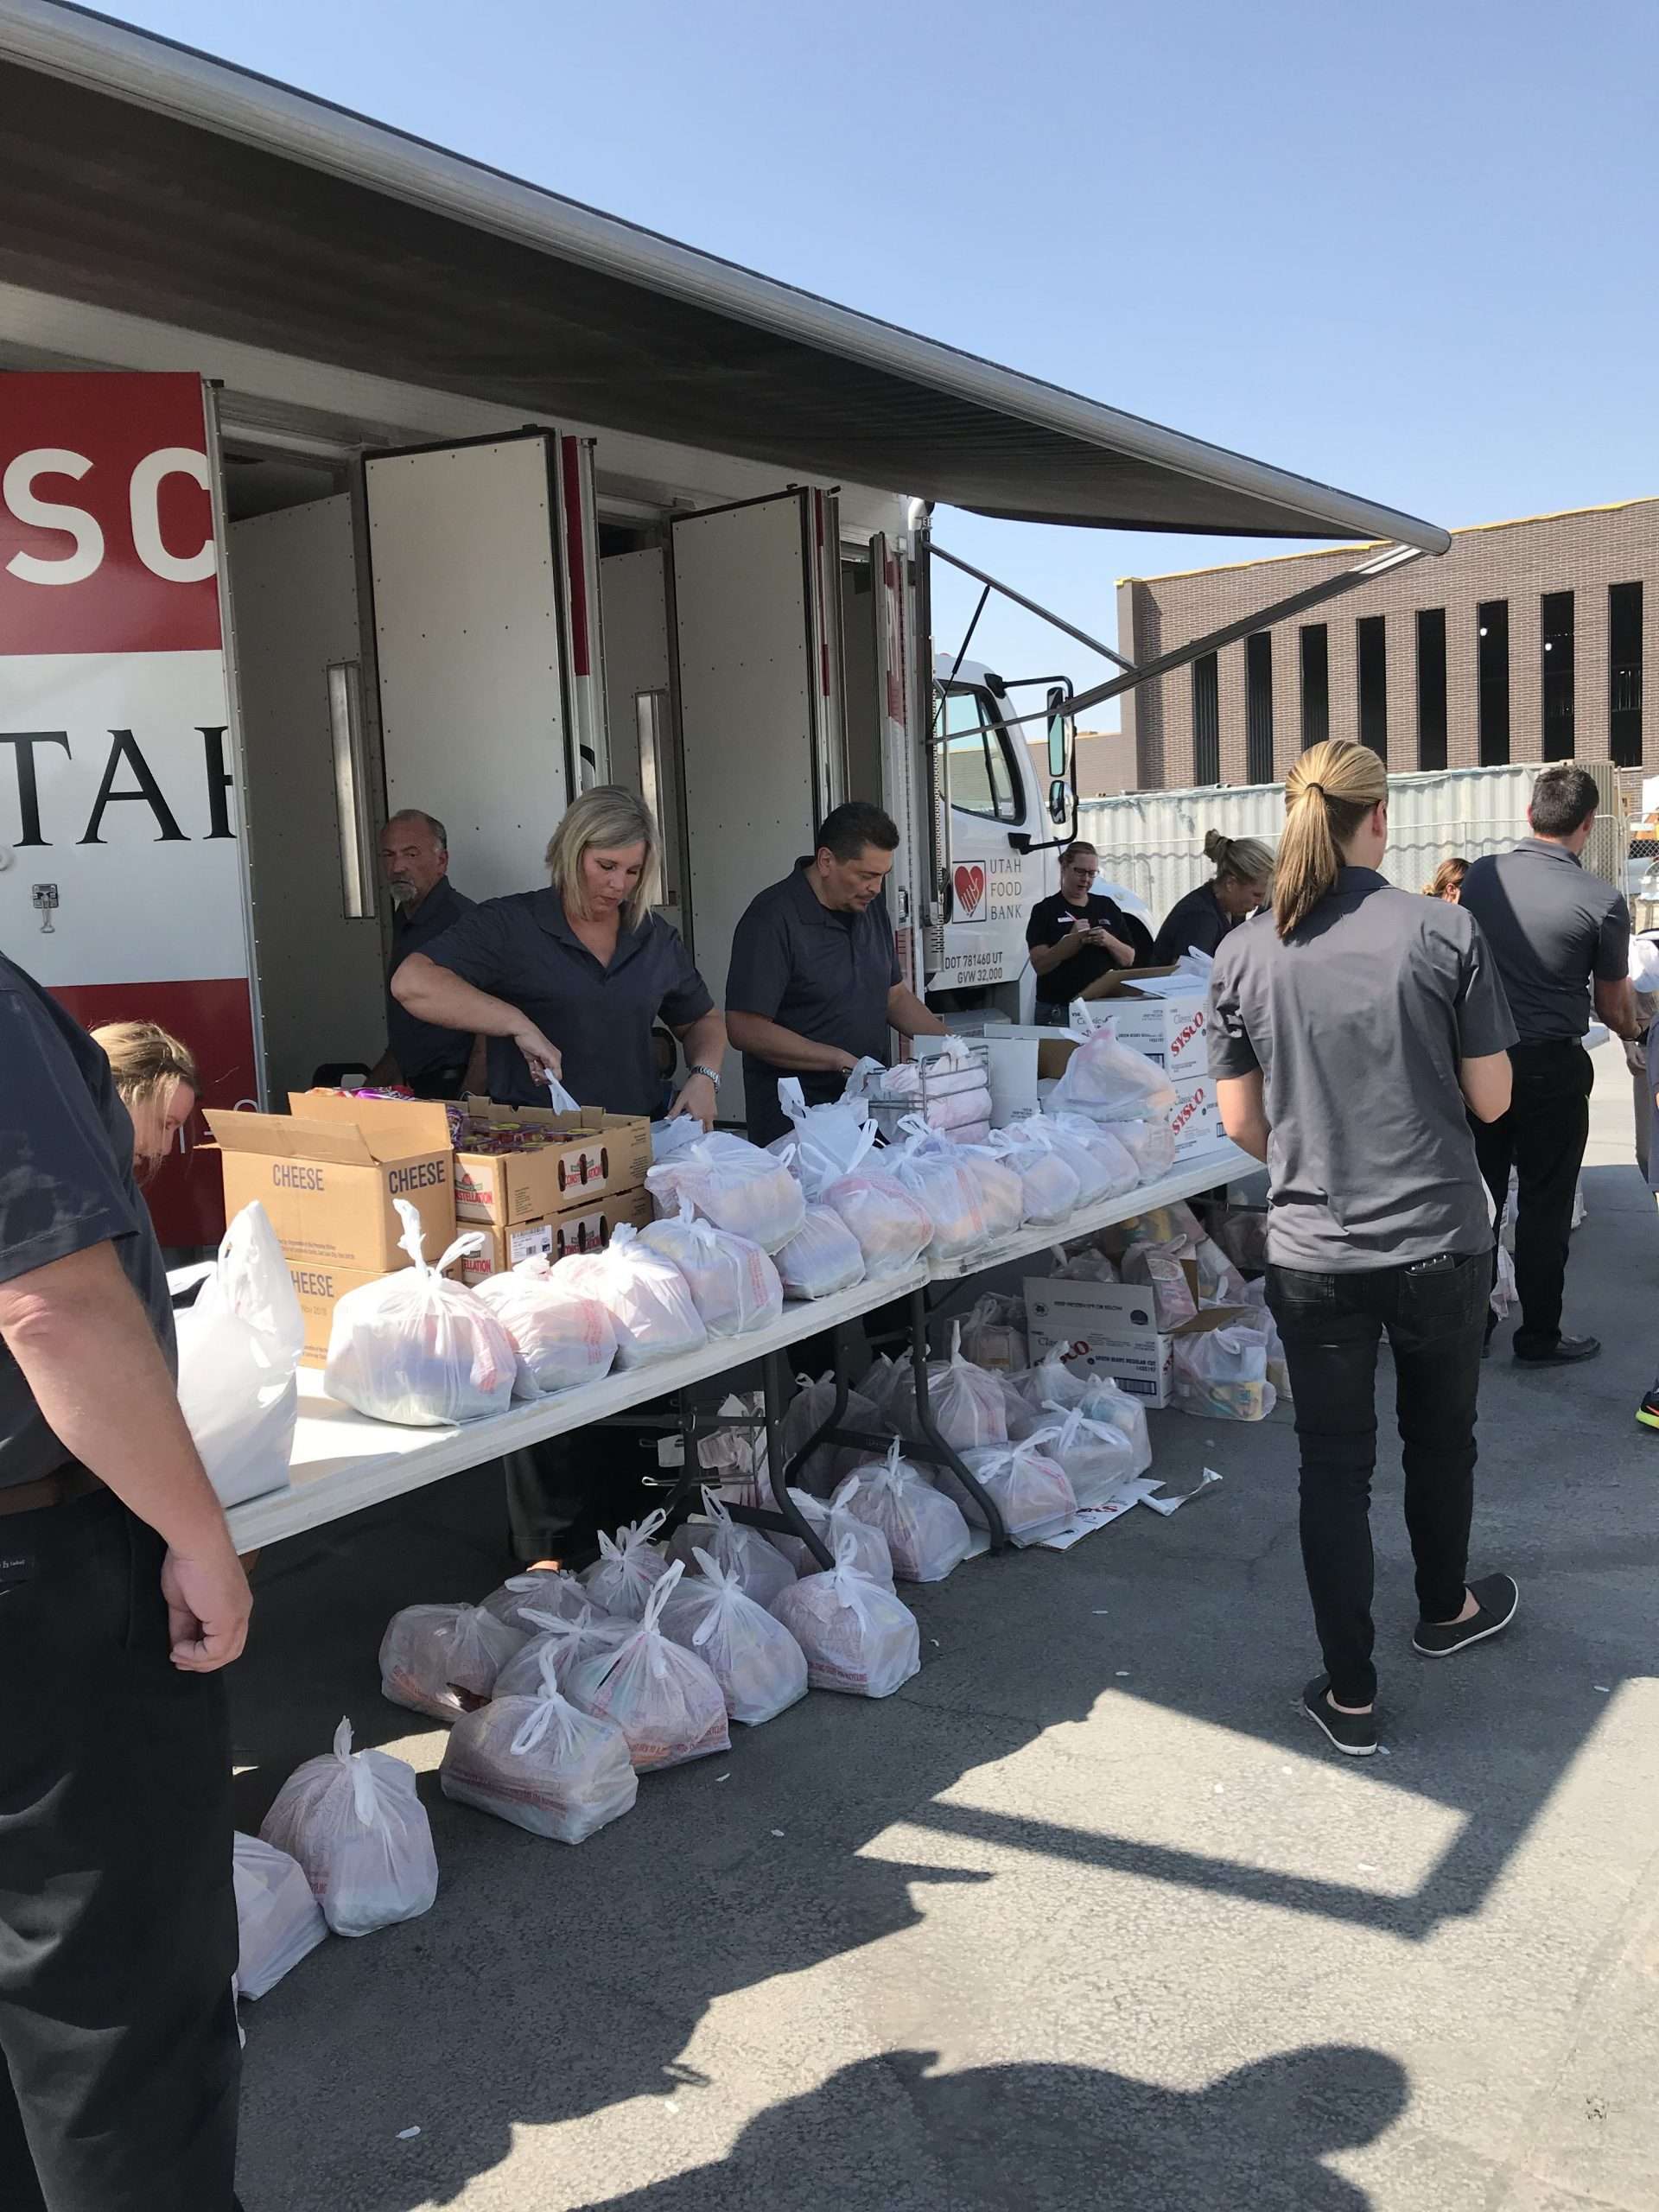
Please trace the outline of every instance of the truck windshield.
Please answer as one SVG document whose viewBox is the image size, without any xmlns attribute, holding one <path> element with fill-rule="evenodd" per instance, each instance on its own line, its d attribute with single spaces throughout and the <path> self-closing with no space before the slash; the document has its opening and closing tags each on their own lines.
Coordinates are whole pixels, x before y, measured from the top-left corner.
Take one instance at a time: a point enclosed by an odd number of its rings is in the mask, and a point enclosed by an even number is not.
<svg viewBox="0 0 1659 2212">
<path fill-rule="evenodd" d="M 1008 824 L 1022 822 L 1025 811 L 1021 787 L 1008 752 L 1009 734 L 999 726 L 996 705 L 988 692 L 975 689 L 949 691 L 944 697 L 943 734 L 947 755 L 950 798 L 953 808 Z"/>
</svg>

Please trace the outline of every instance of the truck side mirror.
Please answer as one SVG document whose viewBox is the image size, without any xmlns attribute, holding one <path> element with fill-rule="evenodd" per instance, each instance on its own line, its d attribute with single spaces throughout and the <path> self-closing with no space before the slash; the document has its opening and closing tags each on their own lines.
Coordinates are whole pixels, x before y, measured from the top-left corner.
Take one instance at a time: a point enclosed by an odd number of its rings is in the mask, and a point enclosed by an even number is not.
<svg viewBox="0 0 1659 2212">
<path fill-rule="evenodd" d="M 1070 796 L 1069 786 L 1064 777 L 1056 777 L 1050 783 L 1047 798 L 1047 804 L 1051 820 L 1057 825 L 1064 825 L 1068 819 Z"/>
<path fill-rule="evenodd" d="M 1070 727 L 1067 709 L 1070 696 L 1069 686 L 1057 685 L 1048 688 L 1046 696 L 1048 768 L 1052 778 L 1060 779 L 1065 776 L 1070 750 Z"/>
</svg>

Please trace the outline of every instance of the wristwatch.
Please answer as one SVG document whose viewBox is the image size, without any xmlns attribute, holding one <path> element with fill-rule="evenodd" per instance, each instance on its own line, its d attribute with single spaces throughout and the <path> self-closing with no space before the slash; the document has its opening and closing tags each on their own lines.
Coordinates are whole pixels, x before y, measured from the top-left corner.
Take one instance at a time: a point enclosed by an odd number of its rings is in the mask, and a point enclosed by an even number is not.
<svg viewBox="0 0 1659 2212">
<path fill-rule="evenodd" d="M 689 1067 L 688 1078 L 702 1076 L 710 1081 L 717 1093 L 720 1088 L 721 1077 L 715 1069 L 704 1064 L 697 1064 Z"/>
</svg>

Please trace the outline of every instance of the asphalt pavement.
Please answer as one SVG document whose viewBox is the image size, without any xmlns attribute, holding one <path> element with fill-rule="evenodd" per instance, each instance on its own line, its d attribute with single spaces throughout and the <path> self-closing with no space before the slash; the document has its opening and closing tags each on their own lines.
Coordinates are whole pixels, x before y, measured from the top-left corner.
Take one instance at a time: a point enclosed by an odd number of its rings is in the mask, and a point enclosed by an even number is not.
<svg viewBox="0 0 1659 2212">
<path fill-rule="evenodd" d="M 1224 1478 L 1167 1520 L 1141 1509 L 1072 1549 L 977 1560 L 912 1598 L 922 1625 L 922 1673 L 884 1703 L 818 1694 L 698 1764 L 644 1780 L 636 1810 L 575 1850 L 534 1839 L 439 1796 L 442 1734 L 380 1698 L 374 1658 L 385 1620 L 404 1603 L 482 1595 L 505 1569 L 499 1485 L 467 1476 L 273 1550 L 260 1565 L 254 1638 L 235 1678 L 240 1821 L 251 1827 L 294 1764 L 327 1748 L 339 1716 L 421 1769 L 443 1879 L 431 1914 L 360 1941 L 331 1940 L 245 2014 L 243 2195 L 249 2212 L 416 2212 L 435 2205 L 518 2212 L 969 2212 L 969 2208 L 1153 2212 L 1649 2212 L 1659 2198 L 1659 1440 L 1631 1418 L 1659 1361 L 1659 1222 L 1630 1159 L 1629 1087 L 1605 1048 L 1567 1318 L 1604 1338 L 1604 1357 L 1574 1371 L 1517 1370 L 1503 1329 L 1484 1381 L 1474 1567 L 1510 1570 L 1522 1592 L 1514 1630 L 1447 1662 L 1415 1658 L 1397 1450 L 1384 1445 L 1375 1509 L 1384 1758 L 1341 1761 L 1296 1710 L 1316 1662 L 1296 1541 L 1294 1437 L 1278 1421 L 1249 1427 L 1154 1416 L 1156 1472 L 1185 1491 L 1207 1465 Z"/>
</svg>

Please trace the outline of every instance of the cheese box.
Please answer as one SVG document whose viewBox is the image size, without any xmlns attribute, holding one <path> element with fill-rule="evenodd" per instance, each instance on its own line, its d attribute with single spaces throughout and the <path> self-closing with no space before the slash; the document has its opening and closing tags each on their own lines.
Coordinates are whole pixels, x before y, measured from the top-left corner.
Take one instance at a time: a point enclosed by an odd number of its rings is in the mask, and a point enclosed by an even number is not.
<svg viewBox="0 0 1659 2212">
<path fill-rule="evenodd" d="M 454 1234 L 454 1196 L 447 1115 L 441 1103 L 360 1100 L 307 1092 L 289 1099 L 302 1111 L 287 1116 L 207 1108 L 206 1118 L 221 1155 L 226 1218 L 256 1198 L 263 1205 L 287 1256 L 378 1275 L 408 1264 L 394 1199 L 404 1198 L 416 1207 L 424 1231 L 426 1257 L 435 1262 Z"/>
<path fill-rule="evenodd" d="M 288 1264 L 304 1323 L 305 1340 L 301 1365 L 319 1369 L 325 1367 L 335 1308 L 340 1300 L 350 1291 L 380 1280 L 388 1270 L 354 1270 L 289 1259 Z M 453 1278 L 461 1279 L 461 1268 L 458 1262 L 447 1270 Z"/>
<path fill-rule="evenodd" d="M 642 1189 L 619 1193 L 590 1209 L 565 1213 L 539 1221 L 482 1226 L 463 1224 L 463 1229 L 484 1235 L 487 1241 L 480 1249 L 464 1255 L 455 1271 L 461 1281 L 473 1287 L 491 1274 L 505 1272 L 528 1257 L 544 1256 L 554 1262 L 576 1253 L 603 1249 L 615 1227 L 625 1223 L 639 1229 L 647 1225 L 653 1216 L 650 1195 Z"/>
<path fill-rule="evenodd" d="M 1205 1332 L 1243 1318 L 1254 1318 L 1254 1309 L 1220 1307 L 1201 1309 L 1195 1318 L 1166 1332 L 1158 1329 L 1151 1286 L 1046 1278 L 1027 1278 L 1025 1284 L 1031 1357 L 1034 1366 L 1056 1348 L 1074 1373 L 1106 1375 L 1151 1408 L 1162 1408 L 1172 1402 L 1174 1344 L 1181 1337 Z"/>
<path fill-rule="evenodd" d="M 642 1188 L 652 1158 L 650 1124 L 645 1117 L 609 1115 L 594 1108 L 558 1115 L 547 1109 L 516 1109 L 495 1104 L 486 1099 L 470 1098 L 464 1103 L 470 1119 L 496 1127 L 534 1128 L 547 1133 L 550 1141 L 531 1151 L 496 1154 L 460 1148 L 455 1154 L 455 1203 L 458 1219 L 502 1226 L 594 1208 L 599 1200 Z"/>
</svg>

